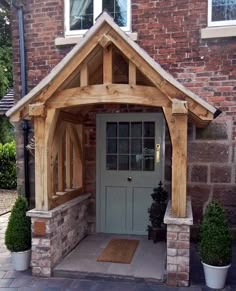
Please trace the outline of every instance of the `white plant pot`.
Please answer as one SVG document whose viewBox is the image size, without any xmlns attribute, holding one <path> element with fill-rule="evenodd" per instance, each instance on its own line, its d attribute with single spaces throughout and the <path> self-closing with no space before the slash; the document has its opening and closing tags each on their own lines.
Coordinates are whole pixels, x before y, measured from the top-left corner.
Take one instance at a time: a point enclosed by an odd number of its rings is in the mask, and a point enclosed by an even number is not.
<svg viewBox="0 0 236 291">
<path fill-rule="evenodd" d="M 228 270 L 231 265 L 223 266 L 222 267 L 212 266 L 202 262 L 204 270 L 206 285 L 211 288 L 217 289 L 221 289 L 224 288 L 226 280 Z"/>
<path fill-rule="evenodd" d="M 16 271 L 23 271 L 28 269 L 30 264 L 31 254 L 31 250 L 26 250 L 28 251 L 18 252 L 13 252 L 11 253 L 12 259 L 12 263 Z"/>
</svg>

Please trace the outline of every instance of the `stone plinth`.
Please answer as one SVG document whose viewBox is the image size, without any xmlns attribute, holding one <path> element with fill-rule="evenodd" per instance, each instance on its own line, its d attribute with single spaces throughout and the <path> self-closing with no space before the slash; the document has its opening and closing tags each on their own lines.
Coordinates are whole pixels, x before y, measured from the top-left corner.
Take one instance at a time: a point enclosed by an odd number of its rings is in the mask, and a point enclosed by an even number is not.
<svg viewBox="0 0 236 291">
<path fill-rule="evenodd" d="M 88 205 L 90 194 L 80 196 L 50 211 L 38 211 L 34 209 L 28 212 L 27 215 L 31 217 L 32 225 L 32 256 L 31 258 L 32 274 L 36 276 L 49 277 L 51 276 L 53 267 L 60 260 L 72 250 L 79 242 L 82 239 L 88 234 Z"/>
<path fill-rule="evenodd" d="M 164 223 L 167 224 L 167 284 L 171 286 L 189 286 L 190 258 L 190 227 L 193 223 L 192 209 L 191 205 L 191 201 L 187 201 L 187 218 L 176 218 L 172 216 L 171 209 L 171 200 L 167 207 L 164 219 Z"/>
</svg>

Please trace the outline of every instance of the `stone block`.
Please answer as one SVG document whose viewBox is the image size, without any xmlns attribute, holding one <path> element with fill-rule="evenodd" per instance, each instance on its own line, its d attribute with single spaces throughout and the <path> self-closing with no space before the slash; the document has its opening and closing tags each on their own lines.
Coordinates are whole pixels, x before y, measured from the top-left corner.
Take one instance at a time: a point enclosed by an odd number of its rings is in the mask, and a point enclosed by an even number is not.
<svg viewBox="0 0 236 291">
<path fill-rule="evenodd" d="M 177 250 L 175 249 L 167 248 L 167 256 L 176 256 L 177 254 Z"/>
<path fill-rule="evenodd" d="M 232 167 L 230 166 L 224 165 L 220 166 L 212 165 L 210 169 L 210 175 L 212 184 L 213 183 L 230 183 L 231 181 L 231 175 Z"/>
<path fill-rule="evenodd" d="M 172 232 L 168 231 L 167 234 L 167 239 L 168 241 L 173 240 L 177 240 L 178 236 L 178 233 L 176 232 Z"/>
<path fill-rule="evenodd" d="M 190 233 L 184 233 L 180 232 L 182 233 L 178 233 L 178 239 L 181 241 L 189 241 L 190 237 Z"/>
<path fill-rule="evenodd" d="M 173 264 L 167 264 L 167 271 L 170 272 L 177 272 L 177 265 Z"/>
<path fill-rule="evenodd" d="M 191 181 L 194 182 L 198 182 L 205 183 L 207 182 L 208 168 L 207 166 L 198 165 L 194 165 L 192 168 L 191 173 Z"/>
<path fill-rule="evenodd" d="M 203 140 L 227 140 L 228 138 L 228 124 L 225 122 L 218 123 L 216 122 L 212 122 L 205 128 L 196 128 L 196 139 Z"/>
<path fill-rule="evenodd" d="M 190 253 L 190 250 L 188 249 L 178 249 L 177 252 L 178 256 L 189 257 Z"/>
<path fill-rule="evenodd" d="M 46 232 L 46 225 L 45 221 L 34 221 L 33 228 L 34 229 L 33 234 L 34 237 L 41 237 L 45 236 Z"/>
<path fill-rule="evenodd" d="M 229 160 L 229 144 L 225 144 L 210 142 L 196 143 L 192 142 L 194 143 L 189 143 L 188 148 L 188 162 L 190 163 L 194 162 L 215 163 L 220 163 L 222 162 L 227 163 Z"/>
</svg>

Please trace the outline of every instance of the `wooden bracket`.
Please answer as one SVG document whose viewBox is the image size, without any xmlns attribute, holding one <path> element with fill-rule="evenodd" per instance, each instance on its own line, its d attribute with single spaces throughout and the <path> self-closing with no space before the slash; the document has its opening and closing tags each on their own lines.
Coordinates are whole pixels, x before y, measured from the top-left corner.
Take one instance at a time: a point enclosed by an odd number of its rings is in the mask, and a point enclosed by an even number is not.
<svg viewBox="0 0 236 291">
<path fill-rule="evenodd" d="M 102 36 L 99 40 L 99 44 L 104 48 L 107 48 L 111 43 L 111 39 L 105 34 L 103 35 Z"/>
<path fill-rule="evenodd" d="M 30 104 L 28 105 L 29 109 L 29 116 L 34 117 L 41 117 L 45 118 L 46 117 L 46 113 L 45 106 L 43 103 L 37 103 L 33 104 Z"/>
<path fill-rule="evenodd" d="M 177 100 L 179 99 L 173 99 L 172 108 L 172 115 L 179 115 L 179 114 L 183 115 L 188 114 L 188 106 L 187 101 Z"/>
</svg>

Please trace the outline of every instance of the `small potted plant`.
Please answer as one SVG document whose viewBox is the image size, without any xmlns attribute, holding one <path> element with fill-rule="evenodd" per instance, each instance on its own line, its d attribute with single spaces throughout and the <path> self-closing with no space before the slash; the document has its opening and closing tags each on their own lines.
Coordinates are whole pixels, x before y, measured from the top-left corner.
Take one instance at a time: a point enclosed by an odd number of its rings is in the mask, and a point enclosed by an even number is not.
<svg viewBox="0 0 236 291">
<path fill-rule="evenodd" d="M 228 270 L 231 264 L 232 250 L 232 240 L 229 229 L 228 224 L 226 220 L 224 211 L 220 204 L 216 201 L 212 201 L 208 206 L 205 212 L 200 228 L 200 232 L 199 249 L 201 260 L 203 265 L 206 283 L 207 287 L 219 289 L 224 288 Z"/>
<path fill-rule="evenodd" d="M 22 271 L 28 269 L 30 263 L 31 251 L 31 223 L 30 218 L 25 215 L 28 209 L 28 205 L 26 199 L 19 195 L 12 209 L 8 224 L 5 235 L 5 242 L 7 249 L 11 251 L 12 257 L 12 261 L 14 268 L 18 271 Z"/>
<path fill-rule="evenodd" d="M 161 180 L 158 187 L 153 189 L 154 192 L 151 194 L 153 201 L 152 205 L 151 206 L 148 210 L 149 215 L 149 219 L 152 225 L 148 225 L 148 239 L 152 238 L 155 244 L 156 241 L 157 243 L 158 234 L 161 236 L 160 234 L 164 227 L 163 221 L 167 205 L 168 197 L 168 193 L 164 189 L 162 186 Z"/>
</svg>

